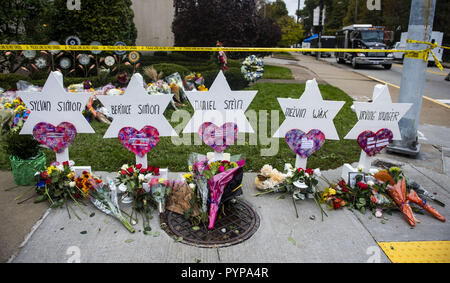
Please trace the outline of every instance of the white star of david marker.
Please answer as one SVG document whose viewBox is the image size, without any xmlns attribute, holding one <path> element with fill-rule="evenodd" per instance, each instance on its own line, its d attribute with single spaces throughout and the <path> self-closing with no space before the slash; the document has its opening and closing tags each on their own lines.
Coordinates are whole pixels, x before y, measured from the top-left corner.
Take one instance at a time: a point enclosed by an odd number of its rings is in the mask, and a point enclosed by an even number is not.
<svg viewBox="0 0 450 283">
<path fill-rule="evenodd" d="M 20 134 L 33 134 L 33 129 L 35 125 L 41 122 L 49 123 L 56 127 L 63 122 L 68 122 L 74 125 L 78 133 L 94 133 L 94 131 L 82 113 L 90 97 L 90 93 L 70 93 L 65 90 L 63 84 L 63 77 L 61 73 L 57 72 L 51 72 L 41 92 L 34 92 L 18 91 L 17 94 L 23 101 L 31 113 L 24 124 Z"/>
<path fill-rule="evenodd" d="M 247 119 L 245 115 L 246 110 L 257 93 L 257 91 L 232 91 L 229 86 L 223 73 L 220 71 L 209 91 L 186 91 L 186 94 L 191 104 L 195 111 L 193 116 L 184 129 L 182 133 L 196 133 L 204 122 L 211 122 L 220 127 L 225 123 L 230 122 L 237 124 L 239 132 L 253 133 L 254 131 Z"/>
<path fill-rule="evenodd" d="M 113 120 L 110 126 L 106 132 L 103 138 L 117 138 L 120 130 L 125 127 L 132 127 L 139 131 L 144 127 L 148 125 L 157 129 L 160 136 L 177 136 L 175 131 L 163 115 L 164 111 L 171 100 L 173 95 L 163 94 L 165 95 L 149 95 L 145 89 L 142 75 L 136 72 L 132 77 L 124 94 L 119 96 L 111 96 L 101 95 L 96 96 L 107 109 Z"/>
<path fill-rule="evenodd" d="M 401 140 L 401 135 L 398 124 L 401 118 L 405 115 L 412 105 L 411 103 L 392 103 L 390 93 L 387 85 L 379 84 L 375 86 L 373 96 L 373 102 L 354 102 L 354 108 L 358 119 L 357 123 L 346 136 L 345 139 L 357 139 L 362 132 L 369 130 L 375 132 L 383 128 L 386 128 L 392 131 L 394 140 Z"/>
<path fill-rule="evenodd" d="M 344 101 L 333 101 L 323 100 L 317 83 L 315 79 L 307 81 L 304 93 L 302 95 L 299 99 L 285 98 L 278 98 L 279 103 L 286 118 L 273 137 L 284 138 L 287 132 L 293 129 L 299 129 L 306 133 L 313 129 L 317 129 L 323 132 L 326 138 L 326 139 L 339 140 L 338 134 L 334 125 L 333 120 L 345 103 Z"/>
</svg>

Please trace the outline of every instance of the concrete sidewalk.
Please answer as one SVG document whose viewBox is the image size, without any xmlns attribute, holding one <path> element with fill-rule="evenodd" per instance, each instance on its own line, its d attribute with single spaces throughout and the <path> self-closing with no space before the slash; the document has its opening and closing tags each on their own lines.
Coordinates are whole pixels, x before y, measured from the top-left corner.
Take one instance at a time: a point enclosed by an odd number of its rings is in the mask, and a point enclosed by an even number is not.
<svg viewBox="0 0 450 283">
<path fill-rule="evenodd" d="M 280 262 L 366 262 L 372 254 L 368 252 L 378 248 L 378 241 L 417 241 L 450 240 L 450 224 L 440 222 L 428 214 L 416 216 L 423 222 L 411 229 L 400 212 L 394 212 L 392 216 L 385 215 L 389 220 L 378 219 L 368 212 L 364 215 L 357 211 L 352 212 L 347 209 L 327 212 L 328 216 L 322 222 L 319 209 L 312 199 L 296 202 L 300 218 L 295 217 L 295 212 L 291 198 L 277 199 L 277 195 L 273 194 L 257 197 L 253 196 L 257 191 L 253 184 L 256 173 L 246 173 L 244 177 L 243 189 L 244 193 L 242 197 L 250 203 L 259 215 L 261 221 L 259 229 L 250 239 L 234 246 L 219 248 L 200 248 L 177 242 L 159 228 L 159 221 L 155 213 L 151 223 L 153 235 L 145 235 L 138 231 L 141 227 L 141 223 L 136 224 L 136 234 L 131 234 L 117 221 L 89 205 L 87 215 L 82 214 L 82 222 L 75 218 L 69 219 L 65 208 L 50 211 L 23 246 L 18 254 L 12 258 L 10 262 L 69 262 L 78 254 L 81 262 L 177 262 L 193 263 L 197 261 L 208 263 L 220 262 L 224 263 L 255 262 L 261 263 Z M 406 164 L 398 164 L 403 166 L 406 175 L 420 183 L 446 204 L 450 204 L 450 192 L 447 185 L 450 181 L 447 175 Z M 340 169 L 322 172 L 328 180 L 337 180 L 341 173 Z M 448 220 L 450 213 L 448 206 L 444 208 L 434 205 Z M 380 249 L 379 262 L 391 262 Z M 170 178 L 178 178 L 179 173 L 171 173 Z M 110 173 L 97 172 L 104 177 Z M 382 159 L 395 164 L 394 160 Z M 92 217 L 88 217 L 91 212 L 96 214 Z M 309 219 L 314 214 L 315 220 Z M 325 183 L 319 185 L 324 188 Z M 88 233 L 81 234 L 82 230 Z"/>
</svg>

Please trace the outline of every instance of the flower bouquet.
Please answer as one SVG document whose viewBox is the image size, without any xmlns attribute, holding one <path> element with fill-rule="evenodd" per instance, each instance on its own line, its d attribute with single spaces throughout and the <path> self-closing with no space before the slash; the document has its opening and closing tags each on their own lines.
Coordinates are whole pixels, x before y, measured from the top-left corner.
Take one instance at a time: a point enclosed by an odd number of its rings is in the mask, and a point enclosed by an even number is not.
<svg viewBox="0 0 450 283">
<path fill-rule="evenodd" d="M 122 222 L 129 232 L 134 233 L 135 231 L 130 223 L 122 214 L 118 203 L 117 192 L 114 182 L 110 179 L 108 185 L 103 183 L 100 179 L 93 177 L 88 171 L 83 171 L 81 176 L 75 179 L 76 186 L 84 192 L 85 196 L 89 198 L 92 204 L 97 208 L 106 214 L 110 215 L 116 218 Z"/>
<path fill-rule="evenodd" d="M 166 202 L 170 194 L 172 185 L 170 181 L 166 179 L 162 178 L 151 178 L 149 182 L 148 183 L 148 190 L 151 194 L 154 200 L 157 204 L 158 209 L 160 217 L 160 225 L 162 229 L 165 229 L 167 225 L 166 224 L 162 216 L 165 211 Z"/>
<path fill-rule="evenodd" d="M 172 90 L 169 84 L 162 80 L 157 80 L 156 82 L 150 83 L 147 84 L 147 88 L 146 90 L 148 94 L 153 95 L 161 95 L 168 94 L 172 93 Z M 175 102 L 172 98 L 171 103 L 172 108 L 176 110 Z"/>
<path fill-rule="evenodd" d="M 189 91 L 191 91 L 194 89 L 200 90 L 198 89 L 200 88 L 204 88 L 204 79 L 200 73 L 189 73 L 191 74 L 186 75 L 183 81 L 185 89 Z"/>
<path fill-rule="evenodd" d="M 153 176 L 159 176 L 159 168 L 155 167 L 143 168 L 141 164 L 137 164 L 136 166 L 129 166 L 124 164 L 117 176 L 117 180 L 119 183 L 119 189 L 128 197 L 132 200 L 132 211 L 130 217 L 130 222 L 135 222 L 136 224 L 138 220 L 137 213 L 141 214 L 143 221 L 144 231 L 145 235 L 151 231 L 149 222 L 153 209 L 156 208 L 157 203 L 153 197 L 151 192 L 144 190 L 143 184 L 148 182 Z M 133 214 L 137 217 L 133 219 Z"/>
<path fill-rule="evenodd" d="M 317 204 L 321 211 L 323 220 L 323 214 L 327 215 L 320 204 L 320 194 L 316 187 L 318 183 L 317 177 L 321 176 L 320 170 L 308 168 L 305 170 L 302 168 L 295 169 L 291 164 L 287 163 L 284 169 L 286 173 L 281 173 L 276 169 L 269 165 L 264 165 L 260 172 L 255 179 L 255 184 L 258 189 L 263 191 L 254 195 L 258 196 L 270 193 L 278 192 L 283 193 L 288 193 L 292 195 L 297 217 L 298 217 L 296 206 L 295 200 L 303 200 L 306 198 L 313 198 Z"/>
<path fill-rule="evenodd" d="M 192 190 L 192 208 L 198 207 L 200 214 L 195 217 L 189 214 L 189 211 L 185 211 L 185 217 L 190 218 L 196 224 L 202 223 L 204 224 L 208 223 L 208 229 L 213 229 L 219 209 L 219 207 L 242 193 L 241 187 L 243 167 L 245 163 L 245 159 L 241 159 L 240 156 L 233 156 L 230 161 L 223 160 L 219 161 L 210 161 L 205 156 L 196 154 L 191 154 L 189 161 L 189 171 L 191 172 L 184 176 L 186 181 Z"/>
<path fill-rule="evenodd" d="M 182 103 L 182 102 L 187 100 L 187 96 L 186 96 L 184 88 L 183 81 L 179 73 L 176 72 L 165 78 L 166 82 L 168 83 L 177 102 Z"/>
<path fill-rule="evenodd" d="M 78 187 L 75 182 L 74 173 L 69 166 L 69 162 L 65 162 L 61 165 L 57 162 L 51 164 L 48 168 L 38 174 L 37 173 L 38 181 L 36 188 L 36 192 L 40 195 L 35 199 L 35 203 L 41 202 L 47 200 L 50 204 L 50 208 L 62 208 L 65 204 L 70 218 L 69 206 L 71 208 L 75 216 L 80 220 L 82 219 L 77 215 L 75 211 L 71 206 L 67 204 L 67 201 L 71 199 L 74 201 L 75 205 L 79 206 L 83 213 L 86 213 L 80 205 L 81 200 L 87 195 L 89 188 L 91 184 L 84 186 Z"/>
<path fill-rule="evenodd" d="M 390 214 L 393 209 L 399 210 L 404 214 L 406 219 L 411 226 L 415 226 L 415 222 L 419 222 L 412 212 L 415 211 L 420 212 L 420 208 L 413 206 L 413 204 L 418 206 L 429 212 L 438 219 L 445 222 L 445 218 L 427 202 L 426 198 L 431 195 L 425 190 L 413 181 L 407 179 L 401 169 L 397 167 L 392 167 L 386 170 L 380 170 L 372 176 L 367 176 L 367 180 L 363 180 L 362 175 L 356 175 L 355 185 L 351 186 L 342 179 L 336 186 L 327 180 L 329 187 L 325 189 L 322 195 L 323 200 L 327 203 L 330 209 L 338 209 L 345 206 L 351 209 L 356 209 L 364 214 L 367 210 L 371 210 L 375 217 L 379 218 L 383 217 L 383 212 Z M 417 189 L 420 193 L 416 192 Z"/>
</svg>

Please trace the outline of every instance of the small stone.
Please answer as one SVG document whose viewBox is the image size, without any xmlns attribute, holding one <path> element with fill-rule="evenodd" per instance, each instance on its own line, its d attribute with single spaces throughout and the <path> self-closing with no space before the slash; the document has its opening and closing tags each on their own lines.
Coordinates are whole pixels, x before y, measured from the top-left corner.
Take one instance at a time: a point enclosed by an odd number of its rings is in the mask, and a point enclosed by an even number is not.
<svg viewBox="0 0 450 283">
<path fill-rule="evenodd" d="M 315 220 L 315 215 L 311 215 L 309 218 L 312 220 Z"/>
<path fill-rule="evenodd" d="M 226 233 L 226 228 L 222 228 L 221 231 L 222 233 Z"/>
</svg>

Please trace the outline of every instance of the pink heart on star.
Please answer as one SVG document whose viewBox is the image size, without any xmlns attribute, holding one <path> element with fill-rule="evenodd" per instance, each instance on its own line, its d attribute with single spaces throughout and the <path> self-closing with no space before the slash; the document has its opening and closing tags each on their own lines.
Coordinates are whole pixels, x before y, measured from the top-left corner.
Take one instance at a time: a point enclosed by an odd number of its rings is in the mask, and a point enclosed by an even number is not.
<svg viewBox="0 0 450 283">
<path fill-rule="evenodd" d="M 375 133 L 371 131 L 365 131 L 360 134 L 357 139 L 358 144 L 366 154 L 370 156 L 374 156 L 386 147 L 392 142 L 393 138 L 393 134 L 391 130 L 384 128 Z"/>
<path fill-rule="evenodd" d="M 132 127 L 125 127 L 120 130 L 118 136 L 119 140 L 125 148 L 132 152 L 140 157 L 142 157 L 150 151 L 156 146 L 159 141 L 159 133 L 157 129 L 151 126 L 145 126 L 139 131 Z"/>
<path fill-rule="evenodd" d="M 200 126 L 199 131 L 199 135 L 204 143 L 212 148 L 216 152 L 223 152 L 227 148 L 236 142 L 238 135 L 238 128 L 237 124 L 229 122 L 224 124 L 220 127 L 219 127 L 214 124 L 210 122 L 205 122 Z"/>
<path fill-rule="evenodd" d="M 76 136 L 77 132 L 75 126 L 68 122 L 64 122 L 60 123 L 57 127 L 48 123 L 42 122 L 35 125 L 33 129 L 33 135 L 36 140 L 41 143 L 45 145 L 55 152 L 60 153 L 64 151 L 74 140 Z"/>
<path fill-rule="evenodd" d="M 285 139 L 289 147 L 298 155 L 303 158 L 307 158 L 322 147 L 325 142 L 325 135 L 320 130 L 314 129 L 306 133 L 298 129 L 294 129 L 286 133 Z"/>
</svg>

